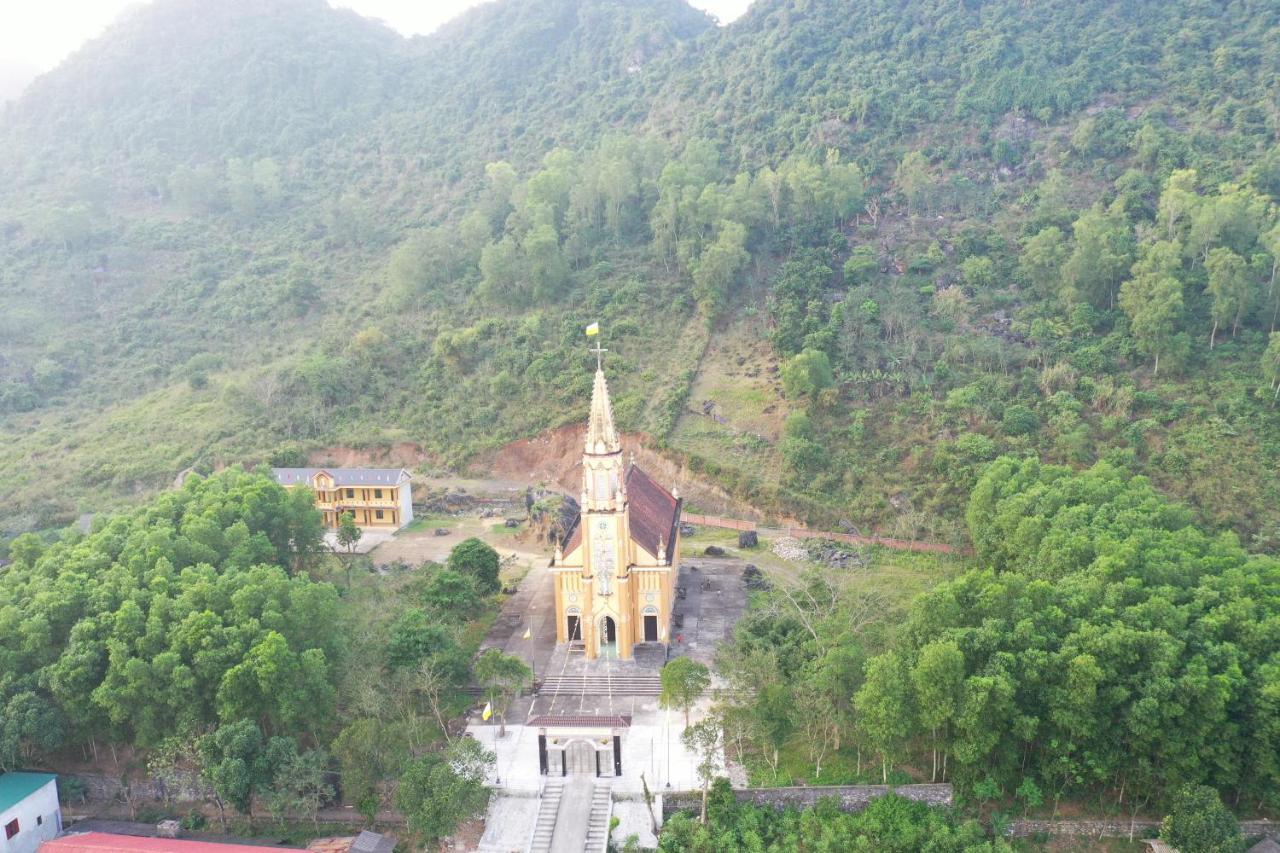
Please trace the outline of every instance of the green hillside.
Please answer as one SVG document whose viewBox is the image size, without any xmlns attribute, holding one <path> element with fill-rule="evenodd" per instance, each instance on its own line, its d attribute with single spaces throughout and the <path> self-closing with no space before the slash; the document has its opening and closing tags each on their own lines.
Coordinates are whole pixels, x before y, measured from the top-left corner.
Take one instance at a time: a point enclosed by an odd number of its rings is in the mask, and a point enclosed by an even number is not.
<svg viewBox="0 0 1280 853">
<path fill-rule="evenodd" d="M 1273 403 L 1280 343 L 1268 347 L 1280 294 L 1274 289 L 1280 171 L 1280 9 L 1263 2 L 1005 2 L 759 0 L 744 18 L 723 29 L 677 0 L 505 0 L 478 8 L 431 37 L 408 39 L 317 0 L 208 5 L 162 0 L 135 12 L 37 82 L 0 122 L 0 371 L 0 508 L 10 534 L 138 499 L 188 468 L 267 459 L 285 449 L 417 442 L 444 465 L 462 466 L 482 451 L 581 416 L 588 390 L 580 327 L 600 319 L 612 350 L 619 419 L 760 508 L 909 535 L 962 539 L 963 505 L 984 464 L 1004 452 L 1084 467 L 1100 460 L 1141 475 L 1258 550 L 1280 547 L 1280 422 Z"/>
</svg>

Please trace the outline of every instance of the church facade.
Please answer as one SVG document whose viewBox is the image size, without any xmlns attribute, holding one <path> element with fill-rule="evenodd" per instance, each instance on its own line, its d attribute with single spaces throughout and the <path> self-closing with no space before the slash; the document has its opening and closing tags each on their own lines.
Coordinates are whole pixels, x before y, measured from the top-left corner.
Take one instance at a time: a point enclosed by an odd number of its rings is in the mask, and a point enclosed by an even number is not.
<svg viewBox="0 0 1280 853">
<path fill-rule="evenodd" d="M 613 416 L 604 372 L 597 364 L 585 443 L 580 513 L 552 560 L 558 643 L 581 643 L 588 658 L 631 659 L 634 646 L 641 643 L 668 643 L 679 566 L 681 501 L 632 462 L 625 462 Z"/>
</svg>

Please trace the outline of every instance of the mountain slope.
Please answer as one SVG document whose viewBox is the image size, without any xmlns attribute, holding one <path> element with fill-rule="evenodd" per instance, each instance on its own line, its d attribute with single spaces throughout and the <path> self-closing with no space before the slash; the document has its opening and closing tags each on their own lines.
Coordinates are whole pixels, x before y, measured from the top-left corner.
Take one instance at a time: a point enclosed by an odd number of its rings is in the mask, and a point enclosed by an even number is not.
<svg viewBox="0 0 1280 853">
<path fill-rule="evenodd" d="M 102 36 L 85 45 L 54 71 L 41 77 L 5 116 L 5 128 L 17 138 L 18 168 L 36 169 L 60 161 L 153 169 L 162 165 L 241 156 L 285 155 L 365 124 L 386 109 L 406 68 L 402 39 L 388 28 L 347 11 L 331 9 L 323 0 L 278 0 L 267 5 L 239 0 L 217 4 L 172 0 L 132 9 Z"/>
<path fill-rule="evenodd" d="M 1263 358 L 1274 300 L 1272 233 L 1280 191 L 1279 10 L 1267 3 L 1127 3 L 759 0 L 744 18 L 722 29 L 678 0 L 507 0 L 478 8 L 432 37 L 408 40 L 317 1 L 272 0 L 263 16 L 226 4 L 192 26 L 189 0 L 166 0 L 137 13 L 38 82 L 0 123 L 9 150 L 0 227 L 0 478 L 11 484 L 9 527 L 44 526 L 166 484 L 175 472 L 342 444 L 416 443 L 443 465 L 576 418 L 586 401 L 579 326 L 602 319 L 616 353 L 619 419 L 764 509 L 918 535 L 958 537 L 963 500 L 986 460 L 1011 451 L 1084 466 L 1100 458 L 1142 474 L 1266 549 L 1280 545 L 1280 487 L 1251 473 L 1280 462 L 1280 435 Z M 1181 301 L 1152 338 L 1141 292 L 1155 257 Z"/>
</svg>

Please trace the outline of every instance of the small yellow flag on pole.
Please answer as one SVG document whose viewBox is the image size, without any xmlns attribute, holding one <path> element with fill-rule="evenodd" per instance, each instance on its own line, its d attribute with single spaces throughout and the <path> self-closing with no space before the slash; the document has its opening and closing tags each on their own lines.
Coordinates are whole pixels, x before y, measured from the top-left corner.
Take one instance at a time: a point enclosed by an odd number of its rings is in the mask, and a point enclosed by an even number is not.
<svg viewBox="0 0 1280 853">
<path fill-rule="evenodd" d="M 598 322 L 594 322 L 587 326 L 585 332 L 586 336 L 593 336 L 598 335 L 600 331 Z"/>
<path fill-rule="evenodd" d="M 482 720 L 486 721 L 489 720 L 492 715 L 491 703 L 487 702 L 482 712 Z"/>
<path fill-rule="evenodd" d="M 526 639 L 526 640 L 531 638 L 531 628 L 527 628 L 523 635 L 521 639 Z"/>
</svg>

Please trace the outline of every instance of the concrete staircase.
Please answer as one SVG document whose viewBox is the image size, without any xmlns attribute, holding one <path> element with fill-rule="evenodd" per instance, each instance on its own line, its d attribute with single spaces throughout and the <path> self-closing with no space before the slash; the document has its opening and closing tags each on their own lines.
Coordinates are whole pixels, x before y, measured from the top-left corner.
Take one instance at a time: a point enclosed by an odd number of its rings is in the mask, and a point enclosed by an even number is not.
<svg viewBox="0 0 1280 853">
<path fill-rule="evenodd" d="M 605 853 L 607 848 L 612 811 L 611 778 L 598 778 L 593 791 L 584 853 Z"/>
<path fill-rule="evenodd" d="M 624 696 L 624 695 L 657 697 L 661 691 L 661 680 L 659 675 L 645 675 L 566 674 L 546 677 L 541 680 L 537 690 L 537 695 L 580 695 L 603 696 L 607 695 Z"/>
<path fill-rule="evenodd" d="M 529 853 L 549 853 L 555 828 L 556 821 L 563 793 L 563 780 L 547 778 L 541 800 L 532 838 L 529 847 Z"/>
</svg>

